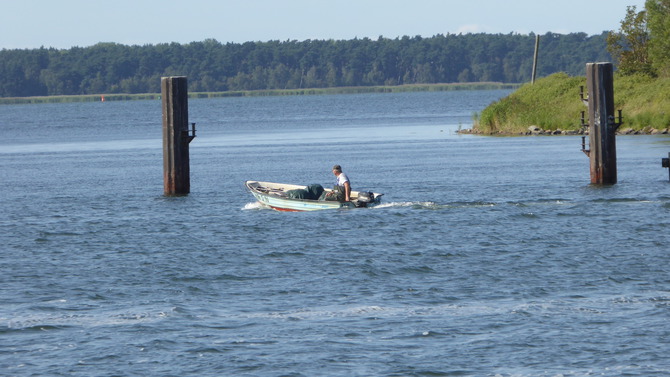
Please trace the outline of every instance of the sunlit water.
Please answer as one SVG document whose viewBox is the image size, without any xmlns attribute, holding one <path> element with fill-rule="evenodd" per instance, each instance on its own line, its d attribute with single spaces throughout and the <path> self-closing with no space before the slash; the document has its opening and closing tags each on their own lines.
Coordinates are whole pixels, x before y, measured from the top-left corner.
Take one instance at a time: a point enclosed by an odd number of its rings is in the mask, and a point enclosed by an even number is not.
<svg viewBox="0 0 670 377">
<path fill-rule="evenodd" d="M 0 375 L 17 376 L 223 376 L 623 376 L 666 376 L 670 374 L 670 254 L 670 181 L 660 162 L 670 152 L 670 139 L 663 136 L 618 136 L 619 183 L 604 187 L 589 185 L 588 161 L 578 136 L 498 138 L 455 134 L 458 127 L 470 127 L 472 115 L 508 91 L 467 91 L 457 92 L 190 100 L 189 113 L 199 135 L 191 144 L 191 194 L 185 197 L 163 197 L 160 101 L 0 106 Z M 281 213 L 261 208 L 243 188 L 247 179 L 332 186 L 331 166 L 341 164 L 355 188 L 384 192 L 383 205 L 375 208 L 304 213 Z"/>
</svg>

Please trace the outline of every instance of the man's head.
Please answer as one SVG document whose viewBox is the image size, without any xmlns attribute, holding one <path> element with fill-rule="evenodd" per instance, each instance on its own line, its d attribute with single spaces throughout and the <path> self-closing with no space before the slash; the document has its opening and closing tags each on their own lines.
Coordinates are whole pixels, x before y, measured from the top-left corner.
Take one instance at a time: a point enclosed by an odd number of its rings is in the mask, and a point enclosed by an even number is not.
<svg viewBox="0 0 670 377">
<path fill-rule="evenodd" d="M 339 165 L 334 165 L 332 169 L 334 175 L 339 175 L 342 171 L 341 166 Z"/>
</svg>

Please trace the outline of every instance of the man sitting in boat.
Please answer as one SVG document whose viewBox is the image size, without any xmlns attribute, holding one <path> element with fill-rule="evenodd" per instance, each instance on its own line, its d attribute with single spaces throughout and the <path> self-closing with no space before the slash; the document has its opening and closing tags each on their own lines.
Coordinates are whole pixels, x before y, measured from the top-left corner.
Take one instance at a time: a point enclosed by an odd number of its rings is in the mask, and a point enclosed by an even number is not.
<svg viewBox="0 0 670 377">
<path fill-rule="evenodd" d="M 345 173 L 343 173 L 340 165 L 334 165 L 332 170 L 334 174 L 337 178 L 336 186 L 339 186 L 344 195 L 344 199 L 347 203 L 350 201 L 351 187 L 349 179 Z"/>
</svg>

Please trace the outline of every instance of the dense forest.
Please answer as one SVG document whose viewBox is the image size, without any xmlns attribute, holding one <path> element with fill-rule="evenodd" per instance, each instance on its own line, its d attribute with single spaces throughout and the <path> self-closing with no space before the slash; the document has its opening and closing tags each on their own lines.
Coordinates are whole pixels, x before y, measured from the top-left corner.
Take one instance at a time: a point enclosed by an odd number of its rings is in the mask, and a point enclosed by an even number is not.
<svg viewBox="0 0 670 377">
<path fill-rule="evenodd" d="M 340 40 L 274 41 L 223 44 L 213 39 L 185 44 L 174 43 L 138 46 L 129 46 L 113 43 L 101 43 L 88 47 L 78 47 L 62 50 L 52 48 L 0 50 L 0 97 L 126 93 L 160 93 L 160 76 L 187 75 L 191 92 L 213 92 L 241 90 L 310 88 L 470 82 L 524 83 L 530 80 L 536 35 L 504 34 L 446 34 L 427 38 L 417 37 Z M 572 75 L 583 75 L 586 62 L 610 61 L 605 32 L 600 35 L 589 36 L 584 33 L 561 34 L 549 33 L 541 36 L 537 77 L 546 76 L 556 72 L 565 72 Z"/>
</svg>

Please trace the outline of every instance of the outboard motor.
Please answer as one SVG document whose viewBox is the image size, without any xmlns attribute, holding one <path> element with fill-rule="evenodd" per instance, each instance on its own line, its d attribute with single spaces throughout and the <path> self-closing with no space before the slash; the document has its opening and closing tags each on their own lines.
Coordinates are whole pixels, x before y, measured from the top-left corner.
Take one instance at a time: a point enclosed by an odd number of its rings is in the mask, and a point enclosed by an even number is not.
<svg viewBox="0 0 670 377">
<path fill-rule="evenodd" d="M 359 207 L 366 207 L 368 203 L 370 203 L 374 201 L 374 194 L 371 192 L 359 192 L 358 197 L 356 201 L 356 206 Z"/>
</svg>

